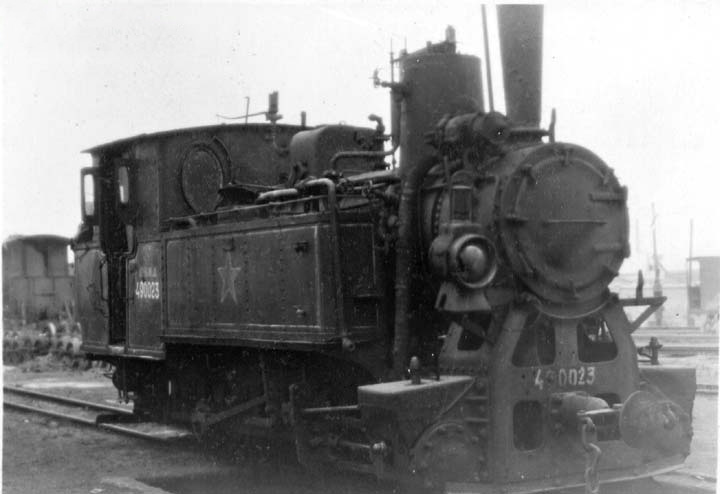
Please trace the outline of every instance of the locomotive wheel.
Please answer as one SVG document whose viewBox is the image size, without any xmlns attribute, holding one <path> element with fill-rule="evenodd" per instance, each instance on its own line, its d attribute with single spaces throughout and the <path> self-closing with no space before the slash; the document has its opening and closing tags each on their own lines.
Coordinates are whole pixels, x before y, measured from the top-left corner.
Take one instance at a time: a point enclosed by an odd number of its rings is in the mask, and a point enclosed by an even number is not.
<svg viewBox="0 0 720 494">
<path fill-rule="evenodd" d="M 485 460 L 479 438 L 462 423 L 448 421 L 434 424 L 427 429 L 420 438 L 413 449 L 410 467 L 414 474 L 422 477 L 425 487 L 433 489 L 442 489 L 447 481 L 462 482 L 480 482 L 485 468 Z"/>
</svg>

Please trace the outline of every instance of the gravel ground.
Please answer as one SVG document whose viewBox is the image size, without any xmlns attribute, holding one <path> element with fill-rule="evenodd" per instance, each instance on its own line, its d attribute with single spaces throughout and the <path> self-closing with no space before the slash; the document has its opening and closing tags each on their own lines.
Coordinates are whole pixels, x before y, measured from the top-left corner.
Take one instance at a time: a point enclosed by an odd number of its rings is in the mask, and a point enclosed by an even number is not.
<svg viewBox="0 0 720 494">
<path fill-rule="evenodd" d="M 188 472 L 194 470 L 203 471 L 215 467 L 193 451 L 169 450 L 164 447 L 117 435 L 72 425 L 36 415 L 5 410 L 3 424 L 3 493 L 28 493 L 109 494 L 138 492 L 103 482 L 104 478 L 151 476 L 161 472 Z M 94 368 L 90 371 L 24 372 L 20 369 L 4 371 L 5 386 L 20 382 L 33 385 L 32 389 L 47 392 L 57 392 L 80 399 L 117 402 L 117 394 L 107 378 L 102 377 L 102 370 Z"/>
<path fill-rule="evenodd" d="M 161 474 L 189 474 L 193 469 L 203 473 L 216 467 L 192 451 L 172 450 L 133 439 L 89 429 L 62 424 L 52 419 L 7 410 L 4 415 L 3 433 L 3 492 L 7 494 L 18 493 L 118 494 L 123 493 L 137 493 L 137 491 L 108 483 L 107 479 L 115 477 L 152 477 Z"/>
</svg>

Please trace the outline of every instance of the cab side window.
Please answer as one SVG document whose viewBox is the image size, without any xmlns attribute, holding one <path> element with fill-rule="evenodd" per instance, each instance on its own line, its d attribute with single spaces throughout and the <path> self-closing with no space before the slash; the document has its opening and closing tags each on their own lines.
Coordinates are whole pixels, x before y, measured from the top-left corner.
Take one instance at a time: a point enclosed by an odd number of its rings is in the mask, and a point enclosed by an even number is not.
<svg viewBox="0 0 720 494">
<path fill-rule="evenodd" d="M 117 170 L 117 179 L 118 195 L 118 199 L 121 205 L 128 205 L 130 201 L 129 178 L 129 174 L 127 166 L 120 166 Z"/>
<path fill-rule="evenodd" d="M 94 175 L 88 173 L 88 174 L 83 175 L 82 189 L 83 187 L 83 216 L 91 218 L 95 216 L 95 184 Z"/>
</svg>

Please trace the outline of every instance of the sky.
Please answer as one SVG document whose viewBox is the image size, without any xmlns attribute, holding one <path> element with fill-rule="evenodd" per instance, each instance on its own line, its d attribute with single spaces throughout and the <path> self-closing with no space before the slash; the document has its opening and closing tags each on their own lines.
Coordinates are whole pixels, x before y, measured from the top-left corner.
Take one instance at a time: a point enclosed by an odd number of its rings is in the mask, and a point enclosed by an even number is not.
<svg viewBox="0 0 720 494">
<path fill-rule="evenodd" d="M 389 78 L 388 60 L 390 48 L 418 49 L 428 41 L 442 41 L 447 24 L 456 27 L 459 51 L 482 56 L 481 3 L 464 1 L 222 2 L 56 1 L 5 1 L 0 4 L 0 75 L 2 235 L 48 233 L 71 236 L 79 225 L 79 170 L 91 161 L 81 150 L 129 135 L 222 122 L 215 116 L 244 114 L 245 96 L 250 98 L 251 112 L 266 109 L 268 92 L 279 90 L 283 122 L 297 123 L 304 109 L 310 125 L 341 122 L 364 125 L 370 112 L 389 118 L 388 93 L 372 87 L 371 73 L 378 67 L 381 78 Z M 557 139 L 587 146 L 614 168 L 619 179 L 628 186 L 633 256 L 624 268 L 646 267 L 652 248 L 651 205 L 655 203 L 658 246 L 665 267 L 680 270 L 689 251 L 689 220 L 694 219 L 694 254 L 720 255 L 720 232 L 716 202 L 720 162 L 715 151 L 720 130 L 719 59 L 720 2 L 692 0 L 678 1 L 627 1 L 550 2 L 545 7 L 543 89 L 543 125 L 547 125 L 552 107 L 558 111 Z M 493 70 L 497 100 L 501 71 Z M 493 58 L 497 63 L 497 45 L 491 41 Z"/>
</svg>

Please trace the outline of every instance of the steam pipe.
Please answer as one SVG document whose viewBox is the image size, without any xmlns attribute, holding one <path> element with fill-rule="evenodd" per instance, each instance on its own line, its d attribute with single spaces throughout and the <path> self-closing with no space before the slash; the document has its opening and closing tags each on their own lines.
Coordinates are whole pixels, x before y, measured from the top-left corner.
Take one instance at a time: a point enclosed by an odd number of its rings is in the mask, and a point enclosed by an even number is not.
<svg viewBox="0 0 720 494">
<path fill-rule="evenodd" d="M 416 246 L 418 218 L 418 194 L 425 176 L 436 163 L 434 157 L 427 157 L 408 171 L 403 183 L 398 214 L 398 237 L 396 245 L 395 320 L 395 332 L 393 346 L 393 371 L 396 378 L 403 378 L 408 353 L 410 294 L 409 289 L 412 279 L 412 271 L 416 268 L 417 260 L 417 250 Z"/>
<path fill-rule="evenodd" d="M 264 192 L 258 195 L 257 199 L 255 201 L 256 204 L 260 204 L 276 199 L 288 199 L 297 197 L 299 194 L 298 190 L 294 188 L 290 188 L 286 189 L 281 189 Z"/>
<path fill-rule="evenodd" d="M 339 415 L 348 414 L 352 414 L 356 413 L 360 411 L 360 407 L 357 405 L 344 405 L 340 406 L 334 406 L 311 408 L 306 408 L 299 411 L 302 416 L 325 415 L 330 415 L 335 414 Z"/>
<path fill-rule="evenodd" d="M 393 155 L 399 147 L 399 141 L 388 151 L 341 151 L 336 153 L 330 160 L 330 166 L 332 170 L 336 170 L 336 166 L 337 162 L 344 159 L 357 158 L 362 158 L 368 160 L 375 158 L 383 158 L 390 155 Z"/>
<path fill-rule="evenodd" d="M 371 181 L 374 183 L 395 183 L 400 181 L 400 179 L 394 170 L 381 170 L 377 171 L 374 171 L 362 173 L 350 176 L 345 179 L 349 184 L 362 183 L 367 181 Z"/>
</svg>

